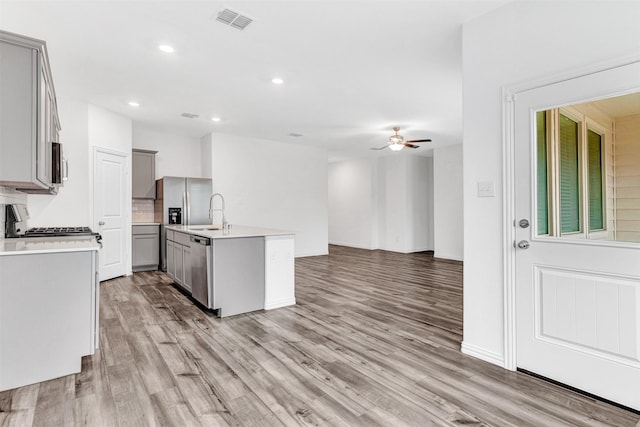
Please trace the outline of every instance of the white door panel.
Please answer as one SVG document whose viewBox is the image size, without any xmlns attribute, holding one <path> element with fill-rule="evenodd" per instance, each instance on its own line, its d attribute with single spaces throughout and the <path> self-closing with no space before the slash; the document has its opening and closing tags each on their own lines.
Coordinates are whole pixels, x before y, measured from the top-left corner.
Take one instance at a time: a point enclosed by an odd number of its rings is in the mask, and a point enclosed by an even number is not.
<svg viewBox="0 0 640 427">
<path fill-rule="evenodd" d="M 126 154 L 96 150 L 95 155 L 94 176 L 95 228 L 102 236 L 102 242 L 103 246 L 100 257 L 99 273 L 101 281 L 127 274 L 127 242 L 126 238 L 128 234 L 127 219 L 127 200 L 128 196 L 127 187 L 127 163 Z"/>
<path fill-rule="evenodd" d="M 519 367 L 635 409 L 640 410 L 640 244 L 555 237 L 537 236 L 536 199 L 536 111 L 640 90 L 640 62 L 630 65 L 515 94 L 515 109 L 515 241 L 529 241 L 528 249 L 515 248 L 516 324 L 516 362 Z M 532 225 L 524 229 L 516 224 L 520 219 L 528 219 Z"/>
</svg>

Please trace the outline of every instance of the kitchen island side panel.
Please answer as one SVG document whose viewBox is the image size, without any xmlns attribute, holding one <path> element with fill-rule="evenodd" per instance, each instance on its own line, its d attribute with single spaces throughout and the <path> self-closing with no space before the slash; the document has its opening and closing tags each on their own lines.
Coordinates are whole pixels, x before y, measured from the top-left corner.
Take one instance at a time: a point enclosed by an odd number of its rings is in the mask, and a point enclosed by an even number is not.
<svg viewBox="0 0 640 427">
<path fill-rule="evenodd" d="M 81 371 L 81 356 L 94 353 L 95 346 L 92 328 L 96 327 L 94 300 L 94 251 L 0 256 L 0 391 L 48 380 Z"/>
<path fill-rule="evenodd" d="M 263 309 L 264 305 L 265 279 L 265 266 L 264 237 L 247 237 L 249 238 L 217 239 L 212 241 L 213 268 L 213 278 L 212 283 L 216 308 L 220 309 L 219 317 L 225 317 L 257 310 Z"/>
</svg>

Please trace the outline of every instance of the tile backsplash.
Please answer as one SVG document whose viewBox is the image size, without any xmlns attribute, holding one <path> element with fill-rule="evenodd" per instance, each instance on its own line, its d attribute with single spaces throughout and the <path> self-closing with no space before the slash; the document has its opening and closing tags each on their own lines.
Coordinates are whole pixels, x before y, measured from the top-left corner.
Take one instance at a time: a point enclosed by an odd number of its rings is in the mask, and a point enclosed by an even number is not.
<svg viewBox="0 0 640 427">
<path fill-rule="evenodd" d="M 154 200 L 138 199 L 132 199 L 132 223 L 145 223 L 154 222 Z"/>
</svg>

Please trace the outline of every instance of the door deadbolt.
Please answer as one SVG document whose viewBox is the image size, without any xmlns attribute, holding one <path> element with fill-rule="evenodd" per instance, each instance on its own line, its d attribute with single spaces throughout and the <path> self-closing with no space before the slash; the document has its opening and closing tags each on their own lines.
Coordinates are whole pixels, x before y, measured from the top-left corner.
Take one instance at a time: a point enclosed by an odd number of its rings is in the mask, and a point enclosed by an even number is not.
<svg viewBox="0 0 640 427">
<path fill-rule="evenodd" d="M 530 246 L 530 242 L 529 242 L 526 240 L 522 240 L 518 242 L 517 243 L 517 247 L 521 249 L 528 249 Z"/>
<path fill-rule="evenodd" d="M 530 224 L 528 220 L 526 219 L 521 219 L 518 224 L 522 228 L 528 228 Z"/>
<path fill-rule="evenodd" d="M 105 222 L 103 221 L 99 221 L 98 225 L 100 226 L 105 225 Z"/>
</svg>

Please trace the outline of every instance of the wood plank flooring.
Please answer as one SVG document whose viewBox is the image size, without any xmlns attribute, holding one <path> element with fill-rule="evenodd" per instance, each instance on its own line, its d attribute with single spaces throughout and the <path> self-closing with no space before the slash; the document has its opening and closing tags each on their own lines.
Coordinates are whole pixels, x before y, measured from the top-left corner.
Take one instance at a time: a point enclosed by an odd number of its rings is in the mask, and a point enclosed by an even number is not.
<svg viewBox="0 0 640 427">
<path fill-rule="evenodd" d="M 228 426 L 326 425 L 331 426 L 449 426 L 453 425 L 510 426 L 637 426 L 640 416 L 516 372 L 511 372 L 462 354 L 459 349 L 462 337 L 462 263 L 435 259 L 426 253 L 408 255 L 330 246 L 330 255 L 296 259 L 296 306 L 218 319 L 200 311 L 159 272 L 142 273 L 101 283 L 101 349 L 95 356 L 83 358 L 82 373 L 0 393 L 0 426 Z"/>
</svg>

